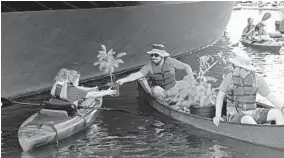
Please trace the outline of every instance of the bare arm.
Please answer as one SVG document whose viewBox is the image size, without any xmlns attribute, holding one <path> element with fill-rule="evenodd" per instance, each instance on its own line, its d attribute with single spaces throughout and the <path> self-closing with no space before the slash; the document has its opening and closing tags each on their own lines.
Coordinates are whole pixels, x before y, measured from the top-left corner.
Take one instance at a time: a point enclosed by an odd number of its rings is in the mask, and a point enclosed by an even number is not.
<svg viewBox="0 0 284 158">
<path fill-rule="evenodd" d="M 173 58 L 170 58 L 171 62 L 176 69 L 182 70 L 186 71 L 187 75 L 192 76 L 193 76 L 192 69 L 189 65 L 178 60 Z"/>
<path fill-rule="evenodd" d="M 215 117 L 221 117 L 221 114 L 223 105 L 223 101 L 226 94 L 227 93 L 225 93 L 221 91 L 219 91 L 217 96 L 216 105 Z"/>
<path fill-rule="evenodd" d="M 275 95 L 273 92 L 271 92 L 267 95 L 267 99 L 277 108 L 281 109 L 283 106 L 284 108 L 284 104 L 280 102 L 280 101 Z"/>
<path fill-rule="evenodd" d="M 145 76 L 140 72 L 135 72 L 137 73 L 133 73 L 128 76 L 124 78 L 124 83 L 131 82 L 143 77 Z"/>
<path fill-rule="evenodd" d="M 97 90 L 97 87 L 86 87 L 80 86 L 76 86 L 77 88 L 82 90 L 87 91 Z"/>
<path fill-rule="evenodd" d="M 113 90 L 107 89 L 109 90 L 96 91 L 92 91 L 88 92 L 85 98 L 92 97 L 102 97 L 107 95 L 111 95 L 115 94 L 115 90 Z"/>
<path fill-rule="evenodd" d="M 149 71 L 149 67 L 146 65 L 144 66 L 140 69 L 141 70 L 135 73 L 133 73 L 126 77 L 118 80 L 115 82 L 118 83 L 120 85 L 125 84 L 123 83 L 131 82 L 146 76 L 147 75 Z"/>
</svg>

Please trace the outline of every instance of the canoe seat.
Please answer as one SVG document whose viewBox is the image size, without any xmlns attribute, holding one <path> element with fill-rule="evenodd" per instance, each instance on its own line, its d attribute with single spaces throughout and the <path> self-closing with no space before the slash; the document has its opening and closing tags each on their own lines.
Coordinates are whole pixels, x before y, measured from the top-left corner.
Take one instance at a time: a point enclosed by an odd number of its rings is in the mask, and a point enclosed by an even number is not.
<svg viewBox="0 0 284 158">
<path fill-rule="evenodd" d="M 67 113 L 67 116 L 75 116 L 75 115 L 77 112 L 76 104 L 75 106 L 74 104 L 67 101 L 62 100 L 54 98 L 49 101 L 43 101 L 43 109 L 44 109 L 48 110 L 44 112 L 47 112 L 49 110 L 48 114 L 49 113 L 50 115 L 52 111 L 53 112 L 55 113 L 54 114 L 58 113 L 58 114 L 62 112 L 56 112 L 54 111 L 63 111 Z"/>
<path fill-rule="evenodd" d="M 41 109 L 40 113 L 43 114 L 50 116 L 57 117 L 68 117 L 68 113 L 66 111 L 62 110 L 57 110 L 45 109 Z"/>
</svg>

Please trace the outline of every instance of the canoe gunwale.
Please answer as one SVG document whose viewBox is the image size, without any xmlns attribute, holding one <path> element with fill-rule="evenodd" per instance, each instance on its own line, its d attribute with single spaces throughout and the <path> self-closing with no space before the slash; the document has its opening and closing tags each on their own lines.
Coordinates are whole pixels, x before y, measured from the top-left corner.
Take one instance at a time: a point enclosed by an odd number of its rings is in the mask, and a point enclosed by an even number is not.
<svg viewBox="0 0 284 158">
<path fill-rule="evenodd" d="M 166 105 L 152 96 L 151 95 L 150 93 L 146 91 L 145 87 L 141 83 L 140 81 L 137 81 L 137 87 L 143 90 L 151 99 L 168 108 L 173 111 L 177 112 L 182 115 L 187 115 L 191 117 L 193 117 L 199 119 L 211 121 L 213 125 L 213 119 L 211 118 L 204 117 L 195 115 L 184 111 L 177 110 L 173 108 L 170 106 Z M 256 124 L 245 124 L 233 123 L 224 121 L 220 121 L 220 124 L 229 124 L 235 126 L 244 126 L 255 127 L 269 127 L 269 128 L 273 127 L 275 128 L 284 127 L 284 125 L 278 125 L 270 124 L 272 125 Z M 257 104 L 261 106 L 268 107 L 268 108 L 272 106 L 267 105 L 263 103 L 258 102 Z"/>
</svg>

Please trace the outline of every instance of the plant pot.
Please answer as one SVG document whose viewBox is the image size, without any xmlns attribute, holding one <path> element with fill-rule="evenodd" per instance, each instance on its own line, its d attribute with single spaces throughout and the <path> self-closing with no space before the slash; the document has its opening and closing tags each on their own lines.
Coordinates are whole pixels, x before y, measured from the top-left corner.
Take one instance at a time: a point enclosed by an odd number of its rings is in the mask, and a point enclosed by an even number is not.
<svg viewBox="0 0 284 158">
<path fill-rule="evenodd" d="M 213 118 L 215 115 L 215 106 L 205 107 L 201 107 L 198 105 L 193 105 L 188 109 L 190 109 L 190 113 L 195 115 L 204 117 Z"/>
<path fill-rule="evenodd" d="M 118 97 L 120 95 L 119 90 L 119 84 L 113 83 L 111 86 L 113 90 L 116 90 L 116 95 L 115 93 L 114 97 Z"/>
</svg>

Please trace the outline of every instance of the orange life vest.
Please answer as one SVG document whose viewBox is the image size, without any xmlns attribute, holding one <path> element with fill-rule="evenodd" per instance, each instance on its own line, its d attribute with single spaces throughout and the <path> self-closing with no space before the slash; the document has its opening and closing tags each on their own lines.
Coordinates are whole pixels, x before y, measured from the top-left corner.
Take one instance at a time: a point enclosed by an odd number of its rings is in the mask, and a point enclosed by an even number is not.
<svg viewBox="0 0 284 158">
<path fill-rule="evenodd" d="M 170 65 L 170 61 L 167 56 L 164 60 L 164 62 L 161 69 L 160 69 L 157 67 L 155 67 L 152 65 L 153 74 L 150 75 L 150 77 L 152 84 L 150 85 L 155 86 L 160 86 L 166 90 L 167 90 L 175 86 L 176 82 L 175 75 L 175 70 L 171 64 Z"/>
<path fill-rule="evenodd" d="M 227 105 L 229 106 L 233 106 L 235 107 L 237 111 L 242 110 L 243 111 L 255 109 L 257 107 L 256 102 L 256 97 L 257 89 L 255 86 L 256 79 L 255 78 L 254 74 L 250 73 L 244 79 L 239 76 L 235 76 L 235 75 L 232 76 L 232 80 L 229 87 L 227 94 Z"/>
</svg>

